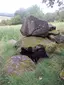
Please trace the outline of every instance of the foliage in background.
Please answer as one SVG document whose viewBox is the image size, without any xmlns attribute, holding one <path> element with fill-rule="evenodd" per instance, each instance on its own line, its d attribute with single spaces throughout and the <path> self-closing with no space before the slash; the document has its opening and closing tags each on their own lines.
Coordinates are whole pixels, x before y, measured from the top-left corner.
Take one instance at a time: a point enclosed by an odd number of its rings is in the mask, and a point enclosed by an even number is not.
<svg viewBox="0 0 64 85">
<path fill-rule="evenodd" d="M 15 16 L 19 15 L 21 19 L 21 23 L 19 24 L 23 23 L 24 19 L 29 16 L 32 15 L 41 19 L 43 16 L 44 15 L 40 8 L 36 5 L 35 5 L 31 7 L 26 9 L 22 9 L 22 8 L 18 10 L 15 12 Z"/>
<path fill-rule="evenodd" d="M 48 13 L 44 14 L 42 10 L 36 5 L 33 6 L 26 9 L 20 8 L 22 9 L 17 10 L 14 15 L 11 19 L 12 20 L 2 20 L 0 24 L 1 25 L 13 25 L 22 24 L 25 18 L 31 15 L 32 15 L 40 19 L 45 20 L 49 22 L 60 21 L 60 22 L 64 22 L 64 8 L 61 8 L 60 10 L 53 13 Z"/>
<path fill-rule="evenodd" d="M 63 5 L 63 0 L 42 0 L 42 3 L 47 3 L 45 4 L 49 7 L 53 7 L 56 2 L 58 5 L 59 6 Z"/>
</svg>

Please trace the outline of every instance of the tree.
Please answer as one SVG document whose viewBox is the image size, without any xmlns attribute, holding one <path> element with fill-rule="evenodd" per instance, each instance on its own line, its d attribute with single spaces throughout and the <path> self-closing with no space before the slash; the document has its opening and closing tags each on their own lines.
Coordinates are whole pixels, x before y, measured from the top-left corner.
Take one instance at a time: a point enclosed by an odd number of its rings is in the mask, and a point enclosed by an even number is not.
<svg viewBox="0 0 64 85">
<path fill-rule="evenodd" d="M 45 13 L 44 20 L 45 20 L 49 22 L 54 22 L 55 20 L 55 14 L 53 13 L 47 13 L 46 15 Z"/>
<path fill-rule="evenodd" d="M 22 8 L 20 9 L 15 12 L 15 16 L 19 15 L 21 20 L 21 23 L 23 23 L 24 19 L 29 16 L 32 15 L 38 18 L 43 19 L 44 14 L 43 13 L 40 8 L 36 5 L 32 6 L 32 7 L 25 9 Z"/>
<path fill-rule="evenodd" d="M 42 19 L 44 15 L 40 8 L 36 5 L 35 5 L 31 7 L 26 10 L 27 17 L 28 16 L 32 15 L 38 18 Z"/>
<path fill-rule="evenodd" d="M 11 22 L 11 25 L 21 24 L 21 19 L 19 15 L 17 15 L 13 17 L 10 22 Z"/>
<path fill-rule="evenodd" d="M 16 16 L 19 15 L 21 20 L 21 23 L 23 23 L 24 19 L 25 18 L 27 14 L 26 13 L 26 9 L 22 8 L 18 10 L 17 10 L 14 15 Z"/>
<path fill-rule="evenodd" d="M 42 0 L 42 3 L 46 3 L 47 7 L 48 6 L 54 7 L 53 6 L 55 3 L 55 1 L 58 5 L 59 6 L 63 5 L 63 0 Z"/>
<path fill-rule="evenodd" d="M 62 21 L 63 23 L 64 19 L 64 11 L 60 11 L 59 13 L 60 17 L 60 21 Z"/>
<path fill-rule="evenodd" d="M 7 24 L 6 20 L 2 20 L 0 23 L 0 25 L 7 25 Z"/>
</svg>

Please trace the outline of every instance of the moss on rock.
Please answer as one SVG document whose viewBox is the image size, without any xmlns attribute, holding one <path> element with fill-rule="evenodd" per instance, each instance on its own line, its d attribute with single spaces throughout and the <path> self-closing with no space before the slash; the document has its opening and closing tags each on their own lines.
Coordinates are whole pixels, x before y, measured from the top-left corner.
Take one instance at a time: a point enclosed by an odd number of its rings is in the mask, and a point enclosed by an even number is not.
<svg viewBox="0 0 64 85">
<path fill-rule="evenodd" d="M 4 67 L 4 72 L 5 70 L 8 74 L 13 75 L 20 75 L 24 73 L 24 72 L 33 71 L 35 69 L 35 65 L 32 61 L 31 59 L 26 56 L 21 55 L 18 55 L 10 57 L 8 61 L 6 63 Z"/>
<path fill-rule="evenodd" d="M 64 81 L 64 69 L 63 69 L 60 74 L 60 76 Z"/>
<path fill-rule="evenodd" d="M 53 42 L 46 38 L 36 37 L 23 37 L 21 41 L 20 39 L 16 44 L 17 49 L 18 47 L 17 51 L 20 52 L 22 46 L 23 47 L 27 47 L 32 46 L 33 47 L 39 44 L 44 45 L 44 47 L 45 47 L 47 52 L 49 53 L 53 53 L 55 51 L 56 47 L 57 44 L 54 42 Z"/>
</svg>

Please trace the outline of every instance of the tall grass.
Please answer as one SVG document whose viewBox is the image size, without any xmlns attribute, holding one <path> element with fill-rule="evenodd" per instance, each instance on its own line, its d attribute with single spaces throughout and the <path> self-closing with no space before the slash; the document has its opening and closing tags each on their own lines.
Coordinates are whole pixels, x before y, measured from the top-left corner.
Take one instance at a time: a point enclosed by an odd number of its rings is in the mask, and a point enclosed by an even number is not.
<svg viewBox="0 0 64 85">
<path fill-rule="evenodd" d="M 18 40 L 21 34 L 20 35 L 20 31 L 21 25 L 15 26 L 16 25 L 12 26 L 0 26 L 0 42 L 1 40 L 6 41 L 12 39 Z"/>
<path fill-rule="evenodd" d="M 62 29 L 64 32 L 64 22 L 53 22 L 50 24 L 54 24 L 52 25 L 56 26 L 56 29 L 61 31 Z"/>
<path fill-rule="evenodd" d="M 12 26 L 0 26 L 0 56 L 2 56 L 3 57 L 5 61 L 11 56 L 15 54 L 16 54 L 16 49 L 12 46 L 14 45 L 7 42 L 12 39 L 13 39 L 17 41 L 19 40 L 20 37 L 21 39 L 21 35 L 20 31 L 21 25 L 16 25 Z"/>
</svg>

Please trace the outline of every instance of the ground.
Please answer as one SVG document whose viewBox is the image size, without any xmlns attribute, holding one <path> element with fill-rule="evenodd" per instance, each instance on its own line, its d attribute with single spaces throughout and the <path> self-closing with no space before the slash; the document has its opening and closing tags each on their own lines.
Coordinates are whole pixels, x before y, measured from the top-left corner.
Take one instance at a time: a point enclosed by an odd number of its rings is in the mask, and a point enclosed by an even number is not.
<svg viewBox="0 0 64 85">
<path fill-rule="evenodd" d="M 14 47 L 14 45 L 7 42 L 12 39 L 13 39 L 17 41 L 23 36 L 20 34 L 20 31 L 21 25 L 16 25 L 18 26 L 0 26 L 0 57 L 1 55 L 0 60 L 0 85 L 47 85 L 45 84 L 50 85 L 64 85 L 64 79 L 63 81 L 60 77 L 60 73 L 61 71 L 64 67 L 64 46 L 63 44 L 56 46 L 58 47 L 56 51 L 50 55 L 52 57 L 48 59 L 44 59 L 36 65 L 36 69 L 34 71 L 30 72 L 26 72 L 22 75 L 18 76 L 14 75 L 8 75 L 6 72 L 2 71 L 9 58 L 14 55 L 16 55 L 17 51 Z M 64 22 L 56 22 L 51 24 L 55 24 L 53 25 L 57 26 L 57 30 L 59 30 L 63 32 L 64 34 L 63 29 L 64 31 Z"/>
</svg>

